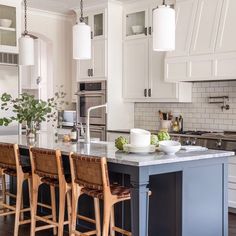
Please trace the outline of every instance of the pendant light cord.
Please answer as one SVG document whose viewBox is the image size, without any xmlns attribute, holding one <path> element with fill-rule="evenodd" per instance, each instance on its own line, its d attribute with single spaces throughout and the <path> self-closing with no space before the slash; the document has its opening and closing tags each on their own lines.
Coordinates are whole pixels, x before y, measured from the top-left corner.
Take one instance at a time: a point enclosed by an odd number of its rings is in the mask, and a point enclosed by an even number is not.
<svg viewBox="0 0 236 236">
<path fill-rule="evenodd" d="M 80 10 L 81 14 L 80 21 L 81 23 L 84 22 L 83 9 L 83 0 L 81 0 L 80 3 Z"/>
<path fill-rule="evenodd" d="M 25 22 L 24 21 L 25 26 L 24 35 L 27 35 L 28 34 L 27 27 L 27 0 L 24 0 L 24 8 L 25 12 L 24 16 Z"/>
</svg>

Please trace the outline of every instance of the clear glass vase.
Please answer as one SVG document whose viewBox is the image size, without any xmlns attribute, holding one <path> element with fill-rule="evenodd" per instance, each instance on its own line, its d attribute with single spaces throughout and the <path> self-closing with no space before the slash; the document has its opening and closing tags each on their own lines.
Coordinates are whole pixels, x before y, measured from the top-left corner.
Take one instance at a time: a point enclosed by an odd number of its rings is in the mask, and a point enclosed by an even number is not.
<svg viewBox="0 0 236 236">
<path fill-rule="evenodd" d="M 29 121 L 31 122 L 27 122 L 26 129 L 26 135 L 28 139 L 34 141 L 36 138 L 36 126 L 34 121 Z"/>
</svg>

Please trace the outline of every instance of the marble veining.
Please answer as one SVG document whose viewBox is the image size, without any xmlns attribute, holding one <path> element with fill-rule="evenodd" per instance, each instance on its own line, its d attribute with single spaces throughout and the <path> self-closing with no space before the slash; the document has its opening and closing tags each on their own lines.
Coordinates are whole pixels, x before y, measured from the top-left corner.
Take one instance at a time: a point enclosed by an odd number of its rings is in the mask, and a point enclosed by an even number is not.
<svg viewBox="0 0 236 236">
<path fill-rule="evenodd" d="M 209 150 L 205 151 L 197 151 L 193 152 L 179 151 L 176 155 L 168 156 L 161 152 L 157 152 L 152 154 L 147 154 L 143 155 L 137 154 L 127 154 L 119 151 L 115 148 L 114 143 L 108 142 L 92 142 L 89 146 L 83 142 L 74 143 L 65 143 L 59 140 L 56 140 L 53 134 L 43 132 L 38 134 L 37 141 L 33 146 L 50 149 L 60 149 L 63 154 L 67 155 L 71 152 L 102 157 L 106 157 L 109 162 L 127 165 L 136 166 L 145 166 L 165 164 L 206 159 L 213 158 L 227 157 L 234 156 L 234 152 L 230 151 Z M 0 136 L 0 142 L 11 143 L 17 143 L 20 147 L 24 148 L 28 148 L 30 145 L 24 135 L 11 135 L 7 136 Z"/>
</svg>

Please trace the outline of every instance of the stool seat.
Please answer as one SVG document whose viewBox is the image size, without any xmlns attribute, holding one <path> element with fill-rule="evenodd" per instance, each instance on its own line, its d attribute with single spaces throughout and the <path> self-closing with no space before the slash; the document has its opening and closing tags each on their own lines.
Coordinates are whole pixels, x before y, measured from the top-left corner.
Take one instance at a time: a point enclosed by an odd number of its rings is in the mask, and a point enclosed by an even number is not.
<svg viewBox="0 0 236 236">
<path fill-rule="evenodd" d="M 131 190 L 130 188 L 119 185 L 110 185 L 111 194 L 117 196 L 118 199 L 125 199 L 130 198 L 130 194 Z M 82 192 L 94 198 L 103 199 L 104 199 L 104 197 L 103 190 L 99 190 L 88 188 L 82 188 Z"/>
<path fill-rule="evenodd" d="M 41 181 L 46 184 L 57 187 L 59 187 L 59 179 L 47 177 L 43 177 L 42 179 L 41 177 Z M 67 184 L 71 184 L 71 177 L 70 175 L 66 175 L 65 173 L 65 179 Z"/>
<path fill-rule="evenodd" d="M 15 169 L 9 168 L 7 168 L 3 170 L 3 174 L 4 173 L 11 176 L 16 177 L 17 175 L 17 170 Z M 31 175 L 31 166 L 24 166 L 26 167 L 22 167 L 23 172 L 24 174 L 28 174 Z"/>
</svg>

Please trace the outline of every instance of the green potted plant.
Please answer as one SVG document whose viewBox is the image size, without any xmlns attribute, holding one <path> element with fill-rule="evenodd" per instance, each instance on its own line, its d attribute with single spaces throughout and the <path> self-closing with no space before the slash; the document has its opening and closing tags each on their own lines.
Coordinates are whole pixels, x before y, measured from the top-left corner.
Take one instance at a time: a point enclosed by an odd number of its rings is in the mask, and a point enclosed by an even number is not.
<svg viewBox="0 0 236 236">
<path fill-rule="evenodd" d="M 57 111 L 61 109 L 64 104 L 69 104 L 65 101 L 66 93 L 60 91 L 55 93 L 54 97 L 50 98 L 45 101 L 35 98 L 35 96 L 25 93 L 20 94 L 18 98 L 13 98 L 9 93 L 3 93 L 0 98 L 0 106 L 1 110 L 6 111 L 11 110 L 14 115 L 7 117 L 0 117 L 0 126 L 7 126 L 14 121 L 18 122 L 26 125 L 26 135 L 30 138 L 34 138 L 37 130 L 38 130 L 42 122 L 48 122 L 52 121 L 54 124 L 57 120 Z"/>
</svg>

